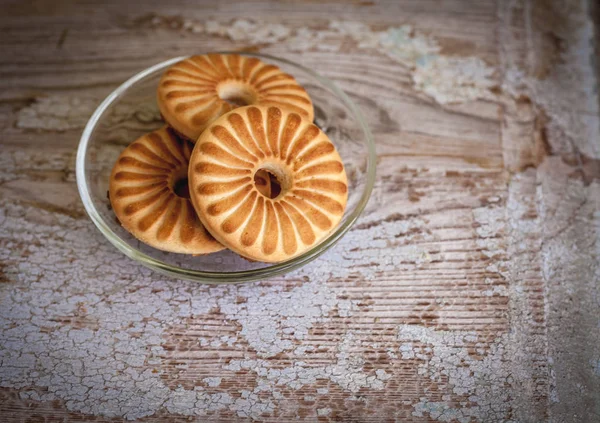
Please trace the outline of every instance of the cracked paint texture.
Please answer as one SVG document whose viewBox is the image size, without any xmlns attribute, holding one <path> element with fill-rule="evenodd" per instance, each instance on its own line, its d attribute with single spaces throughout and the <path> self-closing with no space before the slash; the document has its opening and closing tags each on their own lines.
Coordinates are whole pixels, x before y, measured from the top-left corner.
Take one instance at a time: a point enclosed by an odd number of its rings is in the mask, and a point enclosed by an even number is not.
<svg viewBox="0 0 600 423">
<path fill-rule="evenodd" d="M 338 283 L 335 278 L 358 276 L 362 279 L 373 279 L 377 272 L 400 265 L 418 268 L 433 260 L 431 255 L 423 262 L 421 250 L 409 246 L 380 250 L 387 242 L 375 240 L 359 252 L 351 248 L 363 239 L 366 231 L 374 238 L 405 234 L 424 225 L 420 219 L 382 222 L 367 229 L 352 230 L 329 255 L 328 266 L 313 264 L 289 276 L 291 284 L 252 284 L 229 287 L 206 287 L 184 282 L 166 281 L 135 265 L 105 243 L 86 221 L 13 205 L 2 209 L 2 239 L 10 240 L 19 232 L 21 243 L 4 243 L 2 260 L 14 267 L 18 277 L 17 286 L 28 286 L 27 290 L 4 290 L 0 301 L 2 386 L 21 389 L 21 398 L 45 402 L 60 399 L 70 411 L 136 420 L 163 410 L 180 415 L 234 416 L 259 420 L 286 410 L 284 416 L 300 416 L 308 412 L 292 400 L 292 393 L 300 391 L 313 398 L 321 414 L 337 407 L 330 403 L 332 391 L 354 407 L 361 405 L 359 394 L 385 392 L 402 382 L 396 368 L 406 356 L 399 338 L 382 335 L 374 342 L 363 330 L 350 328 L 332 331 L 328 343 L 321 338 L 337 319 L 369 318 L 368 290 L 349 290 L 348 282 Z M 194 346 L 181 346 L 168 334 L 182 325 L 189 328 L 215 314 L 222 323 L 234 327 L 232 335 L 209 331 L 196 337 Z M 198 355 L 185 358 L 188 351 L 209 355 L 224 348 L 230 351 L 219 372 L 197 377 Z M 247 381 L 235 383 L 238 372 L 243 372 Z M 68 278 L 74 262 L 78 263 L 77 270 Z M 360 266 L 375 261 L 379 267 Z M 431 234 L 424 239 L 437 239 Z"/>
<path fill-rule="evenodd" d="M 487 364 L 495 365 L 503 353 L 501 345 L 478 353 L 480 358 L 466 362 L 470 369 L 465 373 L 455 360 L 465 360 L 471 343 L 477 348 L 478 333 L 442 332 L 409 324 L 398 329 L 393 323 L 377 327 L 381 334 L 374 337 L 360 328 L 340 328 L 335 322 L 341 319 L 372 319 L 370 313 L 380 314 L 366 289 L 354 290 L 351 277 L 375 281 L 377 272 L 402 266 L 418 269 L 436 259 L 435 248 L 424 262 L 421 249 L 406 245 L 390 250 L 381 248 L 398 234 L 412 240 L 410 233 L 424 229 L 423 219 L 391 219 L 350 232 L 329 255 L 327 267 L 315 263 L 290 275 L 289 284 L 268 283 L 223 287 L 207 287 L 180 281 L 166 281 L 131 262 L 105 243 L 87 221 L 10 204 L 1 212 L 2 239 L 9 240 L 20 234 L 20 244 L 10 241 L 2 246 L 2 259 L 18 273 L 17 286 L 29 289 L 3 290 L 0 299 L 0 365 L 2 386 L 20 389 L 21 399 L 42 402 L 61 400 L 70 412 L 138 420 L 165 411 L 174 415 L 247 418 L 256 420 L 288 418 L 309 419 L 340 414 L 337 397 L 351 413 L 374 406 L 403 386 L 401 368 L 406 363 L 422 360 L 414 377 L 436 383 L 448 383 L 463 403 L 470 405 L 459 415 L 482 419 L 492 415 L 505 415 L 509 406 L 504 397 L 492 399 L 478 395 L 477 383 L 488 378 Z M 407 416 L 437 416 L 434 403 L 420 399 L 415 402 L 407 398 L 403 410 L 381 408 L 387 413 L 403 413 Z M 484 239 L 499 230 L 498 217 L 481 212 L 479 235 Z M 200 367 L 204 357 L 222 353 L 228 351 L 219 365 L 206 374 Z M 368 233 L 373 242 L 359 252 L 352 249 Z M 175 336 L 183 327 L 192 333 L 190 343 Z M 301 392 L 310 408 L 294 400 L 296 392 Z M 217 320 L 223 329 L 212 331 L 206 328 Z M 487 382 L 503 387 L 502 377 Z M 424 237 L 434 242 L 439 236 L 433 233 Z M 446 307 L 452 308 L 452 292 Z M 375 261 L 379 266 L 360 266 Z M 483 358 L 487 366 L 478 366 Z"/>
</svg>

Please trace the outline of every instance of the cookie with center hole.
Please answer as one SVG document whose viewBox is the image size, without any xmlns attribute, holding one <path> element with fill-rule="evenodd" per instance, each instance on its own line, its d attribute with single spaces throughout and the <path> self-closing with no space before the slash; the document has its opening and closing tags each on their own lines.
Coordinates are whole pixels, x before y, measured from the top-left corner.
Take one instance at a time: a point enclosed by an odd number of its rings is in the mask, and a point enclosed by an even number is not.
<svg viewBox="0 0 600 423">
<path fill-rule="evenodd" d="M 180 138 L 166 127 L 144 135 L 129 145 L 121 154 L 114 165 L 109 181 L 109 198 L 115 214 L 123 227 L 139 240 L 155 248 L 169 252 L 199 255 L 223 250 L 224 246 L 212 237 L 199 220 L 189 197 L 188 180 L 188 165 L 193 146 L 189 141 Z"/>
<path fill-rule="evenodd" d="M 157 100 L 160 111 L 166 122 L 181 135 L 195 142 L 206 127 L 219 117 L 237 107 L 248 105 L 273 105 L 286 108 L 312 121 L 314 117 L 314 110 L 312 102 L 305 89 L 290 75 L 284 72 L 277 66 L 265 63 L 257 58 L 236 54 L 208 54 L 189 57 L 171 66 L 162 76 L 157 89 Z"/>
<path fill-rule="evenodd" d="M 249 259 L 267 262 L 280 262 L 302 254 L 322 241 L 341 221 L 346 207 L 348 192 L 347 178 L 342 160 L 330 139 L 308 119 L 290 109 L 273 106 L 245 106 L 230 112 L 218 119 L 206 129 L 198 139 L 191 157 L 188 175 L 191 199 L 200 219 L 209 232 L 226 247 Z M 258 190 L 255 181 L 256 173 L 265 171 L 271 176 L 271 195 L 265 195 Z"/>
</svg>

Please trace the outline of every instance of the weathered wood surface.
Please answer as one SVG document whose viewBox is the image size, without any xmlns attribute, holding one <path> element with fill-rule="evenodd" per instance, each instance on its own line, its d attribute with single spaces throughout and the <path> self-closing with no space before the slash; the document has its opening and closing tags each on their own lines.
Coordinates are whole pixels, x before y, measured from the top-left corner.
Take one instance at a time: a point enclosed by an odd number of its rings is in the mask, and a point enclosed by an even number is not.
<svg viewBox="0 0 600 423">
<path fill-rule="evenodd" d="M 2 2 L 0 20 L 0 420 L 4 422 L 157 421 L 275 421 L 538 422 L 598 422 L 600 418 L 600 294 L 599 290 L 600 156 L 599 124 L 593 0 L 374 1 L 249 2 L 150 2 L 142 9 L 137 3 Z M 294 273 L 265 282 L 229 287 L 211 287 L 163 278 L 121 256 L 86 219 L 74 183 L 74 156 L 81 129 L 98 102 L 123 80 L 147 66 L 180 54 L 228 49 L 254 49 L 296 60 L 334 79 L 363 108 L 378 143 L 378 180 L 366 213 L 351 232 L 321 259 Z"/>
</svg>

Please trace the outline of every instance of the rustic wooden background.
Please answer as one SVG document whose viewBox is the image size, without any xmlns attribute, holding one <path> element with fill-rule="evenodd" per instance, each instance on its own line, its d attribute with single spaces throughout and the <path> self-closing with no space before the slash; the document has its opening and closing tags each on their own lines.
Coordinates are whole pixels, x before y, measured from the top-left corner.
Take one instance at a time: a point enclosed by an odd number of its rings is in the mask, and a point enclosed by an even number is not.
<svg viewBox="0 0 600 423">
<path fill-rule="evenodd" d="M 597 7 L 594 0 L 468 0 L 200 2 L 71 2 L 37 0 L 0 2 L 0 422 L 232 421 L 481 422 L 600 422 L 600 135 L 597 60 Z M 260 51 L 296 60 L 335 80 L 357 102 L 366 115 L 377 142 L 379 177 L 368 208 L 354 229 L 331 252 L 297 272 L 265 282 L 229 287 L 212 287 L 164 278 L 123 257 L 103 238 L 83 212 L 74 181 L 75 150 L 84 124 L 98 103 L 121 82 L 149 65 L 183 54 L 232 49 Z"/>
</svg>

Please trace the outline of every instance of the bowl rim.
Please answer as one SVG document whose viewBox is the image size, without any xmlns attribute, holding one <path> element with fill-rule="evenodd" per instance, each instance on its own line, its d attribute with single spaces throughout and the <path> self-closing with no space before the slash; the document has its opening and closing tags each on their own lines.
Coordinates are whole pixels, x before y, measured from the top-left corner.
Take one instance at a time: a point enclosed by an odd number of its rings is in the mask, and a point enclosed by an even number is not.
<svg viewBox="0 0 600 423">
<path fill-rule="evenodd" d="M 370 197 L 376 178 L 376 152 L 373 137 L 364 117 L 358 108 L 347 95 L 329 79 L 306 67 L 286 59 L 270 55 L 250 52 L 226 52 L 217 52 L 217 54 L 237 54 L 284 63 L 301 70 L 317 80 L 333 92 L 352 113 L 363 131 L 367 146 L 367 178 L 364 190 L 354 210 L 348 217 L 347 221 L 330 234 L 319 244 L 300 255 L 286 261 L 258 269 L 229 272 L 216 272 L 187 269 L 170 265 L 152 257 L 134 248 L 121 239 L 104 220 L 94 205 L 87 183 L 85 159 L 92 134 L 101 117 L 113 102 L 139 81 L 156 72 L 191 56 L 180 56 L 158 63 L 139 72 L 128 79 L 108 95 L 96 109 L 88 121 L 81 136 L 76 157 L 76 178 L 78 190 L 86 212 L 92 221 L 104 236 L 119 250 L 130 258 L 155 271 L 174 278 L 191 280 L 209 284 L 231 284 L 261 280 L 286 273 L 299 268 L 314 260 L 338 242 L 349 230 L 363 212 Z"/>
</svg>

